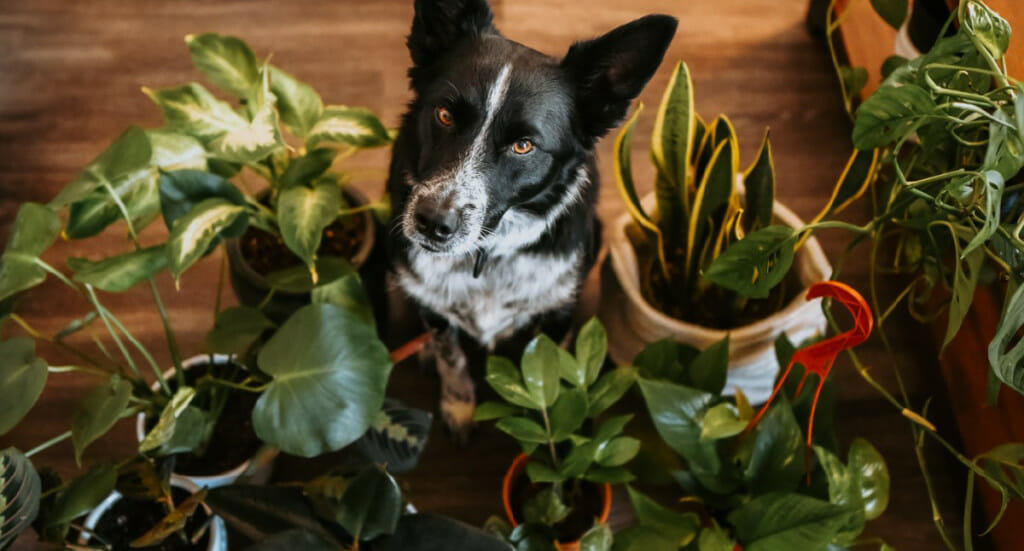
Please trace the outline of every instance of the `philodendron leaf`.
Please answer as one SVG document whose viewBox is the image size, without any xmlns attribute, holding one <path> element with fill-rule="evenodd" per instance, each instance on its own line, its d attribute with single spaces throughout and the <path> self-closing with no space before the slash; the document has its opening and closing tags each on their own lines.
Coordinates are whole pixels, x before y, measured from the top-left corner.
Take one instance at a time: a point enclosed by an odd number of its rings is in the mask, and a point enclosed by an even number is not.
<svg viewBox="0 0 1024 551">
<path fill-rule="evenodd" d="M 965 2 L 965 14 L 961 22 L 971 38 L 982 46 L 991 57 L 997 60 L 1005 55 L 1010 43 L 1011 29 L 1008 22 L 980 1 L 972 0 Z"/>
<path fill-rule="evenodd" d="M 395 532 L 402 510 L 402 498 L 401 491 L 393 477 L 380 467 L 374 466 L 363 471 L 348 483 L 339 500 L 327 500 L 329 508 L 334 514 L 333 519 L 339 524 L 357 541 L 369 540 Z"/>
<path fill-rule="evenodd" d="M 800 494 L 786 493 L 770 493 L 758 497 L 729 514 L 728 519 L 735 529 L 737 538 L 743 545 L 744 551 L 770 551 L 790 549 L 823 549 L 857 512 L 846 507 L 839 506 Z"/>
<path fill-rule="evenodd" d="M 704 417 L 701 438 L 708 440 L 716 440 L 734 436 L 744 431 L 748 425 L 748 421 L 740 418 L 735 406 L 727 402 L 723 402 L 714 406 L 707 411 Z"/>
<path fill-rule="evenodd" d="M 1024 358 L 1024 340 L 1016 338 L 1020 328 L 1024 326 L 1024 285 L 1019 285 L 1014 291 L 1008 291 L 1003 312 L 996 329 L 996 333 L 988 347 L 988 358 L 993 372 L 1000 381 L 1014 389 L 1019 393 L 1024 393 L 1024 369 L 1021 362 Z"/>
<path fill-rule="evenodd" d="M 862 511 L 864 507 L 859 491 L 855 487 L 852 474 L 837 456 L 824 448 L 815 445 L 814 450 L 822 470 L 825 474 L 828 485 L 829 502 L 835 505 L 843 506 L 860 512 L 849 517 L 849 522 L 840 529 L 832 541 L 836 545 L 847 546 L 852 544 L 863 530 L 866 522 L 865 516 Z"/>
<path fill-rule="evenodd" d="M 143 91 L 160 109 L 169 128 L 192 136 L 207 144 L 228 133 L 246 128 L 248 124 L 244 117 L 235 112 L 228 104 L 215 98 L 206 88 L 196 82 L 181 87 L 156 90 L 143 87 Z"/>
<path fill-rule="evenodd" d="M 38 512 L 41 489 L 40 479 L 30 460 L 15 448 L 8 448 L 0 451 L 0 549 L 6 549 L 35 519 Z"/>
<path fill-rule="evenodd" d="M 88 445 L 108 432 L 123 415 L 131 397 L 132 385 L 130 381 L 115 376 L 110 381 L 95 387 L 88 392 L 73 414 L 71 424 L 71 437 L 74 449 L 76 462 L 80 464 L 82 453 Z"/>
<path fill-rule="evenodd" d="M 782 281 L 792 265 L 797 234 L 793 229 L 787 226 L 773 225 L 753 232 L 732 245 L 716 258 L 704 274 L 705 278 L 719 286 L 729 289 L 749 298 L 767 298 L 772 289 Z"/>
<path fill-rule="evenodd" d="M 95 261 L 90 261 L 84 258 L 70 257 L 67 261 L 68 266 L 74 273 L 74 280 L 108 292 L 122 292 L 151 277 L 167 266 L 167 255 L 166 244 L 151 247 Z"/>
<path fill-rule="evenodd" d="M 258 356 L 258 367 L 273 378 L 253 409 L 253 426 L 258 437 L 288 453 L 308 457 L 339 449 L 355 441 L 371 426 L 383 403 L 383 394 L 392 366 L 386 347 L 378 339 L 375 327 L 356 314 L 333 304 L 310 304 L 295 312 L 265 345 Z"/>
<path fill-rule="evenodd" d="M 61 227 L 60 217 L 48 207 L 35 203 L 27 202 L 20 207 L 5 248 L 0 259 L 0 300 L 6 299 L 16 293 L 33 287 L 43 282 L 46 277 L 46 271 L 36 263 L 39 255 L 50 246 L 59 234 Z"/>
<path fill-rule="evenodd" d="M 890 494 L 890 476 L 885 460 L 877 450 L 867 441 L 861 438 L 855 438 L 851 444 L 848 454 L 848 467 L 852 475 L 854 487 L 859 493 L 864 505 L 865 519 L 872 520 L 879 517 L 888 506 Z"/>
<path fill-rule="evenodd" d="M 401 474 L 415 468 L 426 445 L 432 423 L 432 416 L 429 412 L 406 407 L 396 400 L 386 400 L 384 406 L 369 429 L 355 444 L 356 448 L 375 464 L 386 465 L 390 473 Z"/>
<path fill-rule="evenodd" d="M 319 148 L 309 151 L 306 155 L 292 159 L 282 173 L 278 181 L 278 186 L 283 189 L 297 185 L 311 185 L 318 178 L 330 169 L 337 154 L 336 150 L 328 148 Z"/>
<path fill-rule="evenodd" d="M 601 523 L 596 525 L 585 533 L 579 540 L 579 551 L 610 551 L 613 543 L 613 533 L 607 524 Z"/>
<path fill-rule="evenodd" d="M 336 219 L 342 204 L 341 189 L 335 182 L 324 179 L 310 187 L 303 185 L 294 185 L 281 190 L 278 197 L 277 210 L 278 220 L 281 236 L 287 247 L 301 259 L 315 273 L 315 256 L 321 242 L 324 229 Z"/>
<path fill-rule="evenodd" d="M 591 318 L 580 330 L 576 340 L 575 349 L 576 360 L 585 374 L 585 383 L 588 387 L 597 380 L 607 354 L 607 334 L 602 324 L 595 318 Z"/>
<path fill-rule="evenodd" d="M 527 345 L 522 358 L 522 371 L 524 382 L 533 402 L 544 408 L 551 407 L 559 396 L 560 382 L 558 345 L 545 335 L 541 334 L 535 338 Z"/>
<path fill-rule="evenodd" d="M 57 526 L 67 523 L 97 507 L 114 489 L 117 478 L 117 468 L 111 464 L 100 464 L 91 468 L 85 473 L 70 482 L 66 489 L 58 494 L 45 520 L 45 526 L 50 527 Z"/>
<path fill-rule="evenodd" d="M 311 272 L 306 266 L 298 265 L 268 274 L 267 279 L 270 286 L 277 291 L 296 294 L 309 293 L 341 278 L 356 274 L 356 270 L 346 259 L 337 257 L 323 257 L 317 259 L 316 264 L 317 281 L 313 282 Z M 323 289 L 316 302 L 334 302 L 336 289 Z M 328 296 L 334 297 L 328 300 Z"/>
<path fill-rule="evenodd" d="M 894 29 L 899 30 L 907 16 L 908 4 L 907 0 L 871 0 L 871 4 L 877 14 L 888 24 Z"/>
<path fill-rule="evenodd" d="M 665 382 L 641 379 L 639 384 L 652 419 L 659 434 L 666 443 L 686 460 L 692 473 L 703 484 L 713 490 L 727 490 L 718 486 L 721 461 L 714 443 L 701 440 L 702 427 L 701 423 L 704 413 L 715 397 L 711 394 L 692 388 Z"/>
<path fill-rule="evenodd" d="M 380 147 L 391 143 L 392 139 L 386 128 L 374 114 L 365 108 L 341 106 L 328 106 L 323 110 L 319 119 L 306 136 L 306 147 L 311 149 L 322 143 L 333 143 L 347 145 L 362 148 Z"/>
<path fill-rule="evenodd" d="M 918 85 L 906 84 L 898 87 L 884 85 L 866 99 L 857 110 L 852 137 L 856 149 L 867 150 L 885 146 L 907 135 L 918 118 L 932 114 L 935 109 L 935 104 L 930 94 Z"/>
<path fill-rule="evenodd" d="M 127 176 L 149 166 L 152 154 L 151 144 L 146 132 L 138 126 L 132 126 L 119 136 L 107 149 L 88 164 L 74 181 L 63 189 L 49 204 L 54 209 L 72 204 L 84 199 L 105 181 L 109 182 Z"/>
<path fill-rule="evenodd" d="M 0 436 L 14 428 L 33 406 L 44 388 L 48 374 L 48 366 L 46 362 L 35 356 L 35 342 L 27 337 L 17 337 L 0 342 L 0 401 L 3 405 L 0 409 Z"/>
<path fill-rule="evenodd" d="M 226 309 L 218 313 L 213 327 L 207 334 L 205 339 L 207 351 L 212 353 L 242 355 L 246 353 L 252 345 L 264 332 L 275 327 L 274 323 L 265 316 L 259 309 L 245 306 L 241 306 Z"/>
<path fill-rule="evenodd" d="M 138 232 L 159 213 L 158 177 L 157 169 L 150 167 L 147 163 L 128 175 L 115 179 L 105 181 L 84 199 L 71 205 L 65 231 L 68 238 L 79 239 L 94 236 L 112 224 L 124 219 L 126 213 L 134 229 Z M 120 205 L 124 206 L 123 212 Z"/>
<path fill-rule="evenodd" d="M 254 54 L 245 42 L 235 37 L 211 33 L 196 35 L 186 35 L 185 41 L 191 53 L 193 64 L 211 80 L 215 85 L 241 99 L 252 98 L 259 85 L 259 72 Z"/>
<path fill-rule="evenodd" d="M 207 153 L 201 142 L 192 136 L 182 133 L 159 129 L 146 131 L 151 145 L 152 153 L 150 163 L 162 171 L 193 170 L 205 171 L 209 167 L 206 158 Z"/>
<path fill-rule="evenodd" d="M 214 155 L 221 160 L 238 163 L 256 162 L 263 159 L 275 151 L 285 146 L 280 131 L 274 97 L 269 88 L 269 70 L 264 67 L 260 84 L 250 107 L 253 117 L 243 126 L 232 129 L 214 139 L 210 144 L 210 148 Z"/>
<path fill-rule="evenodd" d="M 699 517 L 694 513 L 680 513 L 664 507 L 642 493 L 628 486 L 629 497 L 639 525 L 652 530 L 667 540 L 673 542 L 676 548 L 688 546 L 696 537 L 701 525 Z"/>
<path fill-rule="evenodd" d="M 167 249 L 169 269 L 176 280 L 196 261 L 209 251 L 211 244 L 226 230 L 230 228 L 246 212 L 245 208 L 220 198 L 211 198 L 201 202 L 186 215 L 176 221 L 168 239 Z"/>
<path fill-rule="evenodd" d="M 687 367 L 690 383 L 695 387 L 715 395 L 721 394 L 725 386 L 729 362 L 730 337 L 728 336 L 711 345 L 696 355 Z"/>
<path fill-rule="evenodd" d="M 292 133 L 304 139 L 320 118 L 323 111 L 323 103 L 319 95 L 312 87 L 277 68 L 271 66 L 271 90 L 277 98 L 277 107 L 282 121 Z"/>
<path fill-rule="evenodd" d="M 186 215 L 202 202 L 212 198 L 219 198 L 239 206 L 244 206 L 246 202 L 242 192 L 231 182 L 215 174 L 201 170 L 178 170 L 161 173 L 159 188 L 161 209 L 164 221 L 170 231 L 173 227 L 175 222 Z M 229 237 L 239 237 L 246 228 L 248 220 L 244 217 L 223 233 Z"/>
</svg>

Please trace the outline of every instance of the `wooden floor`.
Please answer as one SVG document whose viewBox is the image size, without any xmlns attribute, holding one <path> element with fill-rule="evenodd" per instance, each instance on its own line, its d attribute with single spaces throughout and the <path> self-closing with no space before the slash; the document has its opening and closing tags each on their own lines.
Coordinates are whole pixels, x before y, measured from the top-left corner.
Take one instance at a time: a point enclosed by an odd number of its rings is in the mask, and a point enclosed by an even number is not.
<svg viewBox="0 0 1024 551">
<path fill-rule="evenodd" d="M 404 41 L 412 14 L 412 0 L 208 1 L 126 2 L 122 0 L 5 0 L 0 20 L 0 236 L 5 236 L 20 202 L 48 200 L 129 124 L 160 125 L 159 113 L 138 88 L 177 85 L 197 78 L 182 38 L 187 33 L 214 31 L 243 36 L 262 59 L 273 53 L 274 63 L 317 87 L 327 102 L 368 106 L 394 126 L 408 98 Z M 824 201 L 850 150 L 850 125 L 844 114 L 826 53 L 803 29 L 806 0 L 592 0 L 587 2 L 494 1 L 497 25 L 506 35 L 554 55 L 562 54 L 574 40 L 597 34 L 652 11 L 673 14 L 682 21 L 667 60 L 686 59 L 694 73 L 697 106 L 706 119 L 724 111 L 731 116 L 741 140 L 744 163 L 750 162 L 766 125 L 772 129 L 780 198 L 804 218 L 813 215 Z M 870 524 L 870 532 L 903 551 L 940 549 L 906 421 L 857 377 L 844 358 L 836 371 L 843 402 L 838 426 L 844 442 L 859 435 L 874 441 L 889 461 L 893 484 L 893 500 L 885 517 Z M 477 524 L 500 512 L 499 481 L 514 452 L 513 444 L 490 428 L 481 429 L 468 449 L 456 448 L 436 429 L 420 470 L 404 478 L 417 508 L 447 514 Z M 895 389 L 893 370 L 902 374 L 917 409 L 931 397 L 934 420 L 956 442 L 928 332 L 898 313 L 885 328 L 893 348 L 890 353 L 876 337 L 862 347 L 873 375 Z M 184 350 L 197 353 L 211 321 L 220 250 L 188 272 L 179 294 L 165 275 L 159 279 Z M 27 449 L 65 430 L 86 380 L 53 375 L 29 422 L 0 438 L 0 445 Z M 85 304 L 50 280 L 23 303 L 23 316 L 39 328 L 53 334 L 85 311 Z M 959 541 L 964 473 L 937 449 L 926 448 L 939 504 L 953 538 Z M 103 296 L 108 306 L 168 363 L 158 322 L 146 293 Z M 393 393 L 415 405 L 434 408 L 437 380 L 410 365 L 396 367 Z M 56 262 L 70 255 L 96 258 L 127 246 L 119 227 L 89 241 L 58 243 L 46 257 Z M 124 421 L 112 434 L 90 449 L 85 462 L 129 455 L 134 449 L 133 429 Z M 351 166 L 372 171 L 359 185 L 373 194 L 381 192 L 387 155 L 383 150 L 356 158 Z M 68 444 L 35 457 L 68 475 L 75 471 Z M 866 266 L 859 254 L 847 265 L 843 280 L 866 291 Z M 623 210 L 613 187 L 605 182 L 599 211 L 609 221 Z M 641 99 L 653 107 L 668 77 L 671 63 L 665 63 Z M 834 258 L 847 236 L 826 234 L 823 245 Z M 653 116 L 642 119 L 636 146 L 645 150 Z M 602 172 L 608 175 L 611 139 L 602 144 Z M 71 359 L 44 348 L 45 358 L 58 365 Z M 33 549 L 34 538 L 23 537 L 14 549 Z M 650 182 L 650 167 L 638 167 L 638 180 Z M 618 506 L 615 521 L 621 522 L 629 505 Z M 598 291 L 588 287 L 588 307 Z M 146 239 L 159 239 L 159 227 Z"/>
</svg>

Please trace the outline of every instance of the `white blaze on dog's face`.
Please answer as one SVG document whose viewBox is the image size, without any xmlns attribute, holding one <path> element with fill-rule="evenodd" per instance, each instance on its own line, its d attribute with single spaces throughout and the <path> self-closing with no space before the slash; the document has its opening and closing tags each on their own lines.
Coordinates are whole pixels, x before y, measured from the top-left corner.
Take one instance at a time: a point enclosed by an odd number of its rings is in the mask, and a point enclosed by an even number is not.
<svg viewBox="0 0 1024 551">
<path fill-rule="evenodd" d="M 418 0 L 409 46 L 415 64 L 410 73 L 415 98 L 402 129 L 416 135 L 401 137 L 415 144 L 416 161 L 404 174 L 408 195 L 397 200 L 400 231 L 416 246 L 430 253 L 459 256 L 494 247 L 496 242 L 510 237 L 509 233 L 528 234 L 537 240 L 553 212 L 579 195 L 595 141 L 623 118 L 630 102 L 654 72 L 675 29 L 674 19 L 660 15 L 637 20 L 597 39 L 575 45 L 563 59 L 554 58 L 502 37 L 491 24 L 491 12 L 485 0 Z"/>
</svg>

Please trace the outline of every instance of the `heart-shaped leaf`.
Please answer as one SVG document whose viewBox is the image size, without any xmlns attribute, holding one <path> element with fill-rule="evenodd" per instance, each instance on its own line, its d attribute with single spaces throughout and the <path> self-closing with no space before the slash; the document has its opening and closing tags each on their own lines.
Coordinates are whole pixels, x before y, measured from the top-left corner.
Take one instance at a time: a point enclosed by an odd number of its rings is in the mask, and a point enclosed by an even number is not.
<svg viewBox="0 0 1024 551">
<path fill-rule="evenodd" d="M 259 85 L 259 73 L 255 56 L 246 43 L 236 37 L 220 35 L 215 33 L 185 36 L 185 41 L 191 53 L 193 64 L 211 80 L 215 85 L 241 99 L 251 98 Z"/>
<path fill-rule="evenodd" d="M 95 387 L 88 392 L 72 416 L 71 429 L 71 436 L 74 449 L 76 462 L 81 463 L 81 456 L 86 447 L 98 438 L 106 434 L 123 415 L 131 397 L 132 385 L 130 381 L 115 376 L 108 382 Z"/>
<path fill-rule="evenodd" d="M 27 337 L 16 337 L 0 343 L 0 402 L 3 406 L 0 410 L 0 436 L 14 428 L 33 406 L 44 388 L 48 374 L 48 366 L 46 362 L 35 356 L 35 342 Z"/>
<path fill-rule="evenodd" d="M 42 252 L 50 246 L 59 234 L 61 227 L 60 217 L 47 207 L 36 203 L 26 202 L 20 207 L 11 230 L 6 246 L 0 259 L 0 300 L 6 299 L 16 293 L 33 287 L 43 282 L 46 276 L 45 270 L 36 264 L 36 260 Z"/>
<path fill-rule="evenodd" d="M 281 136 L 275 104 L 275 98 L 269 89 L 269 71 L 265 68 L 262 73 L 260 85 L 250 107 L 252 114 L 251 120 L 242 126 L 233 128 L 213 139 L 210 143 L 210 149 L 221 160 L 239 163 L 255 162 L 261 160 L 285 145 Z"/>
<path fill-rule="evenodd" d="M 772 225 L 749 234 L 739 241 L 734 243 L 716 258 L 704 274 L 705 278 L 720 286 L 734 291 L 745 297 L 754 298 L 767 298 L 772 289 L 782 281 L 789 272 L 794 256 L 794 246 L 798 236 L 791 227 L 779 225 Z"/>
<path fill-rule="evenodd" d="M 871 5 L 879 16 L 894 29 L 899 30 L 907 16 L 908 6 L 907 0 L 871 0 Z"/>
<path fill-rule="evenodd" d="M 271 67 L 271 90 L 277 98 L 277 107 L 282 121 L 292 133 L 304 139 L 320 118 L 323 111 L 323 103 L 319 95 L 312 87 L 275 67 Z"/>
<path fill-rule="evenodd" d="M 341 189 L 334 181 L 322 180 L 310 187 L 303 185 L 294 185 L 281 190 L 278 197 L 277 209 L 278 223 L 282 239 L 288 248 L 300 258 L 311 270 L 315 271 L 314 259 L 321 242 L 324 229 L 336 219 L 342 204 Z"/>
<path fill-rule="evenodd" d="M 107 149 L 88 164 L 74 181 L 63 189 L 49 205 L 54 208 L 66 206 L 84 200 L 104 182 L 111 182 L 150 166 L 153 152 L 149 136 L 141 127 L 133 125 L 118 137 Z"/>
<path fill-rule="evenodd" d="M 196 261 L 209 251 L 211 244 L 226 230 L 245 214 L 245 208 L 219 198 L 212 198 L 203 201 L 176 222 L 169 236 L 167 247 L 169 269 L 176 280 Z"/>
<path fill-rule="evenodd" d="M 651 529 L 662 537 L 673 542 L 677 548 L 686 546 L 695 539 L 700 529 L 700 518 L 694 513 L 680 513 L 666 508 L 632 487 L 627 487 L 630 500 L 638 522 L 641 526 Z"/>
<path fill-rule="evenodd" d="M 823 549 L 856 512 L 846 507 L 839 506 L 800 494 L 782 493 L 770 493 L 758 497 L 732 512 L 727 518 L 735 528 L 737 537 L 747 551 L 766 551 L 784 549 Z"/>
<path fill-rule="evenodd" d="M 339 106 L 328 106 L 323 111 L 318 121 L 310 130 L 306 139 L 306 147 L 311 149 L 322 143 L 338 143 L 363 148 L 379 147 L 391 143 L 391 137 L 387 130 L 376 116 L 366 108 Z"/>
<path fill-rule="evenodd" d="M 245 128 L 249 125 L 246 120 L 232 109 L 228 104 L 215 98 L 206 88 L 196 82 L 181 87 L 156 90 L 143 87 L 143 92 L 159 107 L 169 128 L 192 136 L 207 144 L 227 133 Z"/>
</svg>

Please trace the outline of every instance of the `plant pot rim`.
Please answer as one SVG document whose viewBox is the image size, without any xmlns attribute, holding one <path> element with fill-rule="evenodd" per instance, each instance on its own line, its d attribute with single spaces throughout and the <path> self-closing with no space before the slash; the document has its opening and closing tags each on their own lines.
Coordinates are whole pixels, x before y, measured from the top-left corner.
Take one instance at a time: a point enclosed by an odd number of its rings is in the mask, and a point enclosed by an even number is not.
<svg viewBox="0 0 1024 551">
<path fill-rule="evenodd" d="M 207 511 L 212 518 L 210 524 L 207 551 L 228 551 L 226 527 L 223 520 L 211 511 Z M 122 494 L 115 489 L 97 506 L 88 514 L 83 524 L 86 529 L 93 530 L 103 515 L 118 501 L 122 498 Z M 187 479 L 176 478 L 172 476 L 170 480 L 171 486 L 182 489 L 194 495 L 201 488 Z M 88 544 L 90 537 L 89 533 L 84 531 L 79 535 L 78 543 L 82 545 Z"/>
<path fill-rule="evenodd" d="M 510 491 L 512 482 L 520 476 L 525 476 L 525 468 L 531 456 L 521 452 L 513 461 L 503 478 L 502 491 L 502 501 L 507 518 L 513 527 L 518 526 L 511 504 Z M 602 507 L 598 522 L 605 523 L 610 515 L 612 500 L 612 489 L 610 483 L 598 484 L 601 490 L 602 500 Z M 558 542 L 557 546 L 562 551 L 572 551 L 578 548 L 578 540 L 571 542 Z"/>
<path fill-rule="evenodd" d="M 796 270 L 803 288 L 796 296 L 781 309 L 771 315 L 749 324 L 727 329 L 715 329 L 671 317 L 657 309 L 644 298 L 633 275 L 639 276 L 636 252 L 626 234 L 626 227 L 634 222 L 628 213 L 623 213 L 614 223 L 609 244 L 609 260 L 622 290 L 630 301 L 647 316 L 676 332 L 687 332 L 705 341 L 714 342 L 729 336 L 731 340 L 738 341 L 752 339 L 771 331 L 779 325 L 779 320 L 790 317 L 807 304 L 806 296 L 809 286 L 817 281 L 826 280 L 831 276 L 831 266 L 817 239 L 813 236 L 807 239 L 798 251 L 791 270 Z M 796 228 L 804 226 L 804 222 L 791 210 L 777 200 L 773 203 L 773 213 L 779 221 L 790 227 Z M 653 192 L 643 198 L 642 203 L 646 209 L 652 209 L 655 198 Z M 810 270 L 799 270 L 805 262 Z M 812 271 L 817 273 L 807 274 L 801 272 Z"/>
<path fill-rule="evenodd" d="M 252 466 L 252 460 L 250 459 L 229 470 L 214 475 L 189 475 L 172 472 L 171 479 L 176 482 L 210 488 L 230 484 L 236 480 Z M 212 358 L 213 365 L 224 365 L 234 361 L 233 356 L 222 354 L 198 354 L 182 361 L 182 367 L 186 370 L 191 368 L 210 364 Z M 136 417 L 136 434 L 138 442 L 142 442 L 146 434 L 146 414 L 141 412 Z M 174 366 L 162 372 L 166 380 L 170 380 L 174 375 Z M 159 382 L 154 382 L 151 386 L 152 391 L 159 391 Z"/>
<path fill-rule="evenodd" d="M 248 281 L 256 282 L 269 289 L 270 287 L 265 275 L 255 271 L 245 259 L 241 251 L 239 238 L 224 239 L 227 253 L 232 265 L 232 269 L 237 271 Z M 358 249 L 353 257 L 348 260 L 356 269 L 360 268 L 370 255 L 376 239 L 373 215 L 369 210 L 357 214 L 363 221 L 366 231 Z M 357 206 L 365 205 L 370 202 L 366 195 L 353 186 L 344 186 L 341 191 Z M 293 293 L 287 293 L 282 290 L 275 293 L 288 295 Z"/>
</svg>

